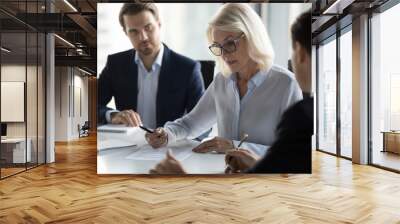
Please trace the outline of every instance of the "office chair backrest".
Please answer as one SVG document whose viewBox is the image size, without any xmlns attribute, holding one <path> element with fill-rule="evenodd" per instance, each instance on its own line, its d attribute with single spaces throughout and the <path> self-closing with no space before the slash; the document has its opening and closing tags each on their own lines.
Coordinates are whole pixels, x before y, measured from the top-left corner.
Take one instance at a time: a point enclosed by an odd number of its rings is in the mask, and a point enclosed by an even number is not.
<svg viewBox="0 0 400 224">
<path fill-rule="evenodd" d="M 90 125 L 89 121 L 85 121 L 84 125 L 82 126 L 82 130 L 89 130 L 90 129 Z"/>
<path fill-rule="evenodd" d="M 210 85 L 213 80 L 214 75 L 215 61 L 209 60 L 202 60 L 198 61 L 201 63 L 201 70 L 203 78 L 205 89 L 207 89 L 209 85 Z"/>
</svg>

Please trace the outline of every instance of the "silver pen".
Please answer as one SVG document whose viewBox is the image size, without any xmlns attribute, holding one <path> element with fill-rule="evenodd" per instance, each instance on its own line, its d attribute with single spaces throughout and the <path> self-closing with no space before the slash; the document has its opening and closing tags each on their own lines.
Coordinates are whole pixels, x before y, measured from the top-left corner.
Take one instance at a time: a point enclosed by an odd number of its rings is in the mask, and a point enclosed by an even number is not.
<svg viewBox="0 0 400 224">
<path fill-rule="evenodd" d="M 237 147 L 235 147 L 235 150 L 239 150 L 239 148 L 242 144 L 248 137 L 248 134 L 243 134 L 243 135 Z M 226 163 L 225 173 L 227 173 L 227 170 L 231 169 L 229 165 L 232 159 L 232 158 L 231 156 L 228 160 L 227 165 Z"/>
<path fill-rule="evenodd" d="M 243 136 L 240 141 L 236 149 L 237 151 L 239 148 L 242 144 L 248 137 L 248 134 L 243 134 Z"/>
</svg>

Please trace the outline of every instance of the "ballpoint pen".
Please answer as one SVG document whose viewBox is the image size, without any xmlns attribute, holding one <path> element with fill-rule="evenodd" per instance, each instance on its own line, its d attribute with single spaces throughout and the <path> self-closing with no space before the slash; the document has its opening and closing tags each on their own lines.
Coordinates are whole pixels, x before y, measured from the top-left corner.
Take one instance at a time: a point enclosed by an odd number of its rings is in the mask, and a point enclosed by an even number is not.
<svg viewBox="0 0 400 224">
<path fill-rule="evenodd" d="M 141 129 L 149 133 L 153 133 L 155 132 L 143 126 L 139 126 Z"/>
</svg>

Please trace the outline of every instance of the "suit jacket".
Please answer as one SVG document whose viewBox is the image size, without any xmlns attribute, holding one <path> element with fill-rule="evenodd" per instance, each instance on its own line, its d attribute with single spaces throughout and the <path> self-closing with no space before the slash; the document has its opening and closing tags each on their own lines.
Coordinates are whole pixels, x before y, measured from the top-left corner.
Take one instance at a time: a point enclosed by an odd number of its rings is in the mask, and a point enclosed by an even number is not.
<svg viewBox="0 0 400 224">
<path fill-rule="evenodd" d="M 204 85 L 200 69 L 200 63 L 174 52 L 164 45 L 164 50 L 159 78 L 156 103 L 156 122 L 158 127 L 162 127 L 167 121 L 172 121 L 181 117 L 185 112 L 189 112 L 197 103 L 204 91 Z M 113 96 L 115 98 L 116 109 L 120 111 L 130 109 L 137 111 L 138 79 L 138 66 L 134 60 L 136 50 L 132 49 L 108 56 L 107 63 L 98 80 L 98 122 L 102 124 L 106 123 L 105 112 L 112 109 L 105 107 Z"/>
<path fill-rule="evenodd" d="M 246 172 L 251 173 L 311 173 L 311 144 L 313 132 L 313 98 L 307 97 L 294 105 L 285 112 L 277 128 L 277 139 L 269 149 L 263 158 L 253 167 Z"/>
</svg>

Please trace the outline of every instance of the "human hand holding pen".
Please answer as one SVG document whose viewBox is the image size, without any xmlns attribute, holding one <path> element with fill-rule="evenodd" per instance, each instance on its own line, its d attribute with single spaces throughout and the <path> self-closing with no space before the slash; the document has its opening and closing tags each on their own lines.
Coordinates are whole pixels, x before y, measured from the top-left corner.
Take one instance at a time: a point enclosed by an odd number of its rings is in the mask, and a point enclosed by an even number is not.
<svg viewBox="0 0 400 224">
<path fill-rule="evenodd" d="M 145 138 L 148 143 L 154 148 L 158 148 L 166 146 L 168 142 L 168 135 L 166 131 L 162 128 L 158 128 L 156 129 L 152 132 L 146 128 L 141 127 L 143 130 L 147 129 L 146 131 Z"/>
<path fill-rule="evenodd" d="M 259 158 L 258 156 L 251 151 L 250 151 L 246 149 L 240 149 L 240 147 L 244 141 L 248 138 L 248 134 L 244 134 L 238 146 L 233 150 L 231 150 L 226 153 L 225 160 L 227 166 L 225 170 L 225 173 L 236 173 L 241 172 L 252 166 L 256 163 Z"/>
<path fill-rule="evenodd" d="M 225 173 L 240 173 L 252 167 L 256 164 L 259 159 L 259 156 L 255 154 L 251 151 L 246 149 L 242 149 L 240 148 L 237 150 L 231 150 L 226 153 L 225 160 L 227 166 L 225 170 Z"/>
<path fill-rule="evenodd" d="M 235 147 L 234 150 L 238 150 L 238 149 L 242 144 L 248 137 L 248 134 L 243 134 L 243 135 L 238 145 L 238 147 Z M 227 166 L 225 170 L 225 173 L 228 173 L 230 169 L 230 165 L 232 158 L 226 158 L 226 162 Z M 234 145 L 233 142 L 232 140 L 232 145 Z"/>
</svg>

